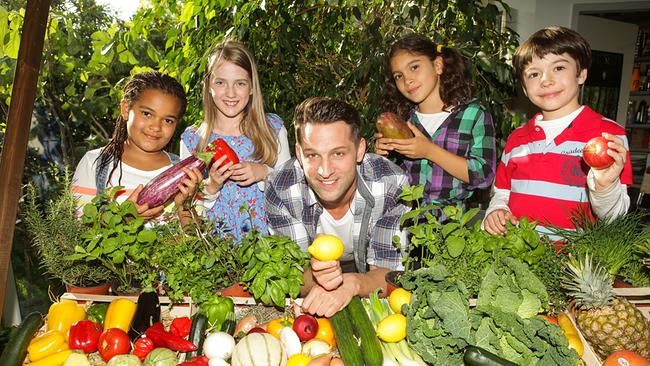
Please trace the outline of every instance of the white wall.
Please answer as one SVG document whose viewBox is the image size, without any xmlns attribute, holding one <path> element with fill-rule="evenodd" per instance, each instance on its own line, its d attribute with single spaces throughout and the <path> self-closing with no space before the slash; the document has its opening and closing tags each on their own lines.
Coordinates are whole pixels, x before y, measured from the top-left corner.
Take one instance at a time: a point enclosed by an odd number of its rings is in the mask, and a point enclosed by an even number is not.
<svg viewBox="0 0 650 366">
<path fill-rule="evenodd" d="M 578 21 L 577 31 L 589 42 L 593 50 L 596 50 L 623 54 L 623 63 L 622 76 L 616 121 L 624 126 L 626 118 L 627 105 L 629 98 L 629 87 L 631 80 L 631 74 L 634 62 L 634 49 L 638 27 L 633 24 L 619 22 L 597 17 L 580 15 Z"/>
<path fill-rule="evenodd" d="M 578 29 L 579 17 L 579 13 L 586 11 L 631 10 L 646 9 L 650 9 L 650 1 L 608 0 L 592 0 L 586 1 L 582 0 L 505 0 L 507 4 L 513 8 L 513 13 L 514 17 L 509 25 L 520 35 L 520 39 L 524 40 L 537 30 L 549 25 L 558 25 L 568 27 L 574 29 Z"/>
</svg>

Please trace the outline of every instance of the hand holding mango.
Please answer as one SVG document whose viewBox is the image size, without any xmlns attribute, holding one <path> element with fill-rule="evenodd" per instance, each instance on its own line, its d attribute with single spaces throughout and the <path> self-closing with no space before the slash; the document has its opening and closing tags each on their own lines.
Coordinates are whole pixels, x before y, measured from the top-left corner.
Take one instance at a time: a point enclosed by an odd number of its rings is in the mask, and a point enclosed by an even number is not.
<svg viewBox="0 0 650 366">
<path fill-rule="evenodd" d="M 376 123 L 377 130 L 382 134 L 384 138 L 400 139 L 404 139 L 413 138 L 414 136 L 413 132 L 410 129 L 405 121 L 395 114 L 390 112 L 382 112 L 378 117 Z"/>
</svg>

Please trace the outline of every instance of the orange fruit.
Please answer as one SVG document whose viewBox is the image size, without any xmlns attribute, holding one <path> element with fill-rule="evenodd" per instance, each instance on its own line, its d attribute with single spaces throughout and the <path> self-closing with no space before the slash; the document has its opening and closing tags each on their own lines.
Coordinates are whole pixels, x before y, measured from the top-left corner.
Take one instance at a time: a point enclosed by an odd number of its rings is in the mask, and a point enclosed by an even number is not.
<svg viewBox="0 0 650 366">
<path fill-rule="evenodd" d="M 281 317 L 283 318 L 279 318 L 269 321 L 269 322 L 267 326 L 267 332 L 272 335 L 278 339 L 279 339 L 279 334 L 281 329 L 285 327 L 292 327 L 293 323 L 293 319 L 289 317 Z"/>
<path fill-rule="evenodd" d="M 331 322 L 328 318 L 316 318 L 318 325 L 318 332 L 314 339 L 319 339 L 325 341 L 333 347 L 337 347 L 336 346 L 335 334 Z"/>
</svg>

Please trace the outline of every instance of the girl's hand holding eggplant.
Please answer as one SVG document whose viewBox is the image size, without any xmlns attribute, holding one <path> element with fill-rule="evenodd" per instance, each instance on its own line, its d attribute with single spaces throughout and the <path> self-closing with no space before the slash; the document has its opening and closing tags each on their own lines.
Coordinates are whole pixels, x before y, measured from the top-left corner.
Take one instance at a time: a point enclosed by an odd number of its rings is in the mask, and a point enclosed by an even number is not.
<svg viewBox="0 0 650 366">
<path fill-rule="evenodd" d="M 195 168 L 189 169 L 184 167 L 183 170 L 186 174 L 187 178 L 183 179 L 178 186 L 180 192 L 174 196 L 174 201 L 177 207 L 181 208 L 186 200 L 193 197 L 202 179 L 202 175 L 201 171 Z"/>
<path fill-rule="evenodd" d="M 139 215 L 145 220 L 149 220 L 153 218 L 158 217 L 164 210 L 164 204 L 157 207 L 149 208 L 148 204 L 138 205 L 137 200 L 140 193 L 144 187 L 141 183 L 138 186 L 131 194 L 127 199 L 128 200 L 133 202 Z"/>
</svg>

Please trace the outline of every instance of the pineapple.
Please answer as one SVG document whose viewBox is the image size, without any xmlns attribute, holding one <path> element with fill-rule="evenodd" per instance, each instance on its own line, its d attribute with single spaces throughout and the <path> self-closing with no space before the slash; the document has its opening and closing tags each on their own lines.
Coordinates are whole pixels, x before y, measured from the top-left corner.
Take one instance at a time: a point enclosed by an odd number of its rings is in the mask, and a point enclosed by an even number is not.
<svg viewBox="0 0 650 366">
<path fill-rule="evenodd" d="M 650 323 L 635 306 L 625 299 L 614 296 L 613 288 L 613 280 L 608 272 L 600 265 L 593 263 L 589 255 L 585 255 L 583 260 L 571 259 L 567 265 L 567 275 L 562 282 L 562 286 L 566 289 L 573 302 L 577 324 L 584 337 L 599 356 L 603 359 L 616 350 L 629 350 L 638 353 L 644 357 L 650 358 Z"/>
</svg>

